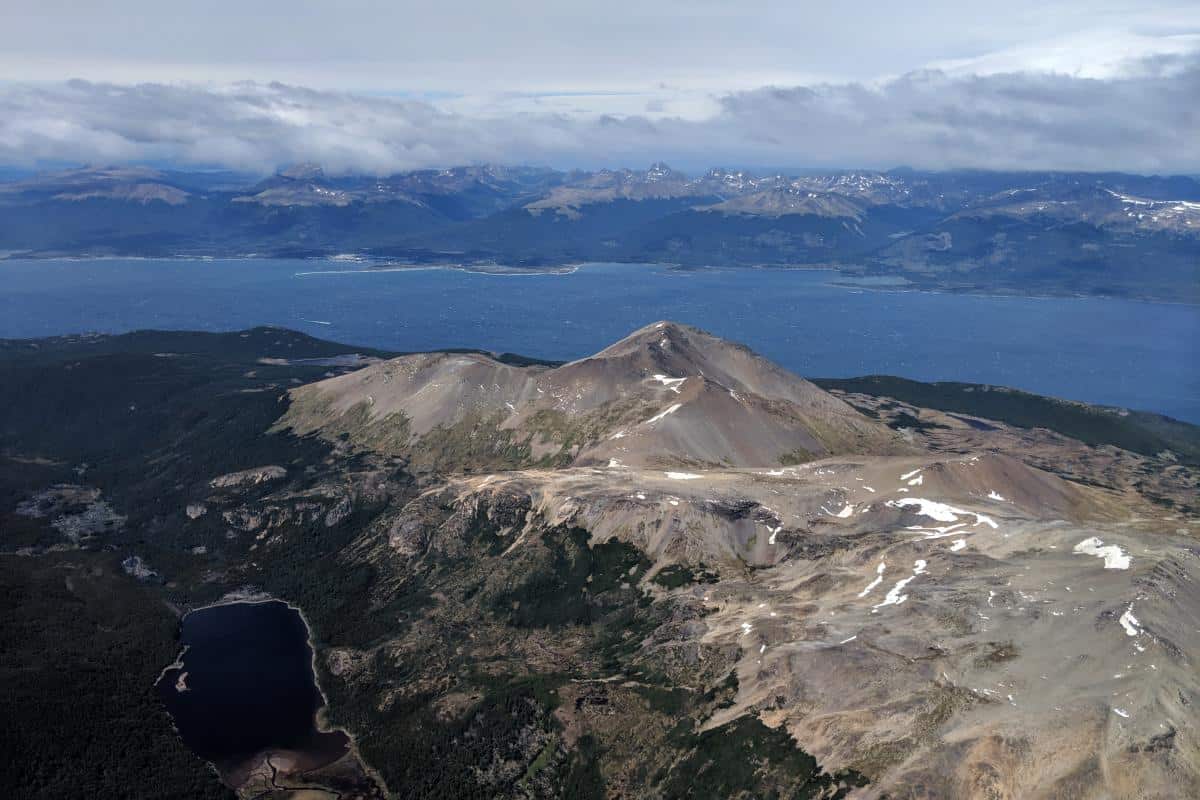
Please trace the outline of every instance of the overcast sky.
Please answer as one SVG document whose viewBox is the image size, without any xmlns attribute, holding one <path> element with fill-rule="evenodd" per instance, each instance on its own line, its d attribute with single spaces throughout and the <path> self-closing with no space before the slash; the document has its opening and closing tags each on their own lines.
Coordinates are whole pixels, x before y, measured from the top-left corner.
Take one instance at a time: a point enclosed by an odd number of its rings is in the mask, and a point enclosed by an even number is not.
<svg viewBox="0 0 1200 800">
<path fill-rule="evenodd" d="M 1200 172 L 1200 6 L 1196 0 L 1053 0 L 861 2 L 713 2 L 702 0 L 464 2 L 254 0 L 165 3 L 159 0 L 0 0 L 0 164 L 153 162 L 265 171 L 293 161 L 318 161 L 330 169 L 378 172 L 485 161 L 573 166 L 640 166 L 658 158 L 692 169 L 711 165 L 1115 169 L 1151 172 Z"/>
</svg>

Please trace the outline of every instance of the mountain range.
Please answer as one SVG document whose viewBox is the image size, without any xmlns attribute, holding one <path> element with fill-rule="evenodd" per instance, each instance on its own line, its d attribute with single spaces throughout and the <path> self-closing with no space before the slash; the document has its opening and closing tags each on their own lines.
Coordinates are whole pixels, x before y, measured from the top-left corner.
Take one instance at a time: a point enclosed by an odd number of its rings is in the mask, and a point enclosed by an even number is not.
<svg viewBox="0 0 1200 800">
<path fill-rule="evenodd" d="M 103 256 L 172 257 L 354 257 L 366 262 L 531 269 L 590 261 L 656 262 L 688 267 L 835 267 L 851 282 L 971 291 L 1108 294 L 1200 303 L 1200 181 L 1188 176 L 1160 177 L 1114 173 L 845 171 L 761 174 L 720 168 L 691 177 L 660 163 L 643 170 L 561 171 L 534 167 L 472 166 L 380 176 L 328 175 L 317 165 L 298 165 L 261 180 L 235 174 L 170 171 L 140 167 L 82 168 L 0 182 L 0 254 L 8 257 Z"/>
</svg>

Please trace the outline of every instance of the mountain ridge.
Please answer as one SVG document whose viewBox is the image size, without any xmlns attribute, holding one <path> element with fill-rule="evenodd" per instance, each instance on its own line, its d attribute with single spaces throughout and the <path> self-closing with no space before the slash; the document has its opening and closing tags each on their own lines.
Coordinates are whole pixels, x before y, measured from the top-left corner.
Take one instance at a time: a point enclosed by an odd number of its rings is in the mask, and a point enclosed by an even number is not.
<svg viewBox="0 0 1200 800">
<path fill-rule="evenodd" d="M 292 404 L 278 427 L 302 434 L 317 433 L 331 439 L 345 433 L 357 446 L 406 456 L 442 469 L 477 460 L 520 468 L 536 465 L 587 465 L 772 467 L 838 453 L 907 451 L 896 435 L 829 394 L 750 351 L 689 326 L 663 321 L 648 325 L 593 355 L 555 367 L 508 365 L 484 355 L 425 354 L 400 357 L 291 391 Z M 493 460 L 479 448 L 488 443 Z"/>
</svg>

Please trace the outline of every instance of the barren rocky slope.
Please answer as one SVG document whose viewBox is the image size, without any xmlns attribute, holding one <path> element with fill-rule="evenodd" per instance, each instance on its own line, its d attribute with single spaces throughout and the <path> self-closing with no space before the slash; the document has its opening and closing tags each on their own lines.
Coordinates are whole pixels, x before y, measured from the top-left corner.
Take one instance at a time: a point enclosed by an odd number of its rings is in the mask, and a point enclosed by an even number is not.
<svg viewBox="0 0 1200 800">
<path fill-rule="evenodd" d="M 362 537 L 359 556 L 388 573 L 395 593 L 419 577 L 438 600 L 390 647 L 405 654 L 436 641 L 478 668 L 562 673 L 593 687 L 556 713 L 561 749 L 583 740 L 633 762 L 603 759 L 605 784 L 623 796 L 673 796 L 646 776 L 657 760 L 638 749 L 665 746 L 632 697 L 647 686 L 694 697 L 675 721 L 727 735 L 748 718 L 784 732 L 805 752 L 850 796 L 1001 798 L 1184 797 L 1200 794 L 1200 743 L 1195 704 L 1200 698 L 1200 551 L 1196 520 L 1152 502 L 1130 485 L 1086 486 L 1028 465 L 1048 462 L 1053 441 L 1040 449 L 963 424 L 958 448 L 949 425 L 902 435 L 738 347 L 682 326 L 657 322 L 591 358 L 558 367 L 514 368 L 481 356 L 408 356 L 295 390 L 284 425 L 410 459 L 449 477 L 428 476 L 424 490 Z M 626 622 L 635 634 L 619 664 L 590 655 L 589 636 L 608 636 L 603 608 L 623 592 L 652 609 Z M 443 704 L 465 688 L 445 659 L 429 657 L 390 692 Z M 374 653 L 346 649 L 334 655 L 342 680 L 389 683 Z M 601 575 L 592 562 L 611 547 L 630 553 L 627 574 Z M 577 531 L 592 554 L 554 555 L 569 531 Z M 720 685 L 735 687 L 715 706 L 694 699 Z M 529 639 L 483 621 L 498 610 Z M 585 557 L 592 566 L 577 586 L 568 573 Z M 605 716 L 613 714 L 645 730 L 629 734 Z M 1088 461 L 1063 470 L 1087 480 Z M 469 624 L 467 641 L 450 632 Z"/>
<path fill-rule="evenodd" d="M 329 438 L 344 436 L 360 448 L 408 456 L 414 463 L 440 469 L 621 464 L 632 466 L 779 466 L 833 454 L 906 452 L 911 449 L 893 432 L 824 391 L 741 347 L 687 326 L 658 321 L 593 356 L 557 367 L 507 365 L 485 355 L 432 353 L 405 356 L 291 391 L 292 406 L 280 425 L 301 434 L 317 432 Z"/>
</svg>

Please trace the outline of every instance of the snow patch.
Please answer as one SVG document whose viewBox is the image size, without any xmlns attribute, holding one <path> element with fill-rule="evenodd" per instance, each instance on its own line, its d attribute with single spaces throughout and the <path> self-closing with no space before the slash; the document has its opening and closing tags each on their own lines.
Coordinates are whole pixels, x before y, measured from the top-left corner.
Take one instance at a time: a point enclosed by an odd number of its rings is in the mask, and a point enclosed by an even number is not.
<svg viewBox="0 0 1200 800">
<path fill-rule="evenodd" d="M 1127 636 L 1134 637 L 1141 633 L 1140 623 L 1136 617 L 1132 613 L 1133 604 L 1131 603 L 1119 619 L 1119 621 Z"/>
<path fill-rule="evenodd" d="M 877 577 L 868 584 L 858 595 L 859 598 L 865 597 L 868 594 L 877 586 L 882 582 L 882 576 L 886 566 L 885 562 L 881 561 L 877 568 Z"/>
<path fill-rule="evenodd" d="M 958 523 L 960 515 L 969 515 L 975 517 L 975 522 L 972 527 L 985 524 L 994 529 L 998 528 L 997 523 L 990 517 L 974 512 L 954 507 L 940 502 L 915 497 L 889 501 L 886 503 L 890 507 L 902 508 L 916 506 L 918 515 L 929 517 L 939 522 Z"/>
<path fill-rule="evenodd" d="M 676 403 L 661 412 L 648 420 L 644 424 L 652 424 L 679 410 L 682 404 Z"/>
<path fill-rule="evenodd" d="M 914 563 L 914 570 L 912 575 L 907 578 L 898 581 L 888 593 L 882 602 L 872 607 L 872 613 L 877 613 L 878 609 L 890 605 L 898 605 L 903 603 L 908 599 L 907 595 L 901 593 L 906 586 L 918 576 L 925 573 L 927 564 L 925 560 L 918 559 Z"/>
<path fill-rule="evenodd" d="M 687 378 L 674 378 L 661 374 L 654 374 L 653 379 L 661 383 L 666 387 L 679 394 L 681 390 L 681 385 Z"/>
<path fill-rule="evenodd" d="M 1117 545 L 1105 545 L 1099 537 L 1090 537 L 1075 545 L 1073 552 L 1077 554 L 1084 554 L 1104 558 L 1104 569 L 1128 569 L 1132 559 Z"/>
</svg>

